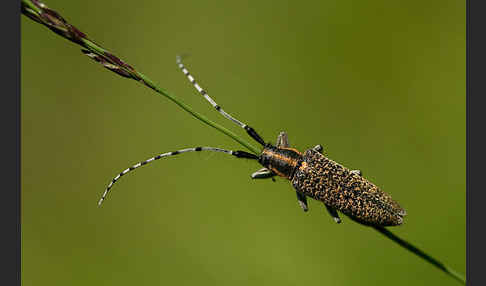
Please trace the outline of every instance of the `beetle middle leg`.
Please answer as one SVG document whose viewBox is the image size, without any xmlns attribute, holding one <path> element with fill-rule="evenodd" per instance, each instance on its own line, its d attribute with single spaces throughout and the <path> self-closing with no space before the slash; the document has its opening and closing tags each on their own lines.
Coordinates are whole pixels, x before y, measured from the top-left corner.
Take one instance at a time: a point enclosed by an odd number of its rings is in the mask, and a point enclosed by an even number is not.
<svg viewBox="0 0 486 286">
<path fill-rule="evenodd" d="M 361 170 L 353 170 L 350 172 L 359 176 L 362 176 L 362 174 Z"/>
<path fill-rule="evenodd" d="M 313 146 L 313 150 L 318 152 L 321 153 L 322 153 L 323 149 L 322 145 L 319 144 L 317 145 L 314 147 Z"/>
<path fill-rule="evenodd" d="M 305 212 L 309 211 L 308 210 L 307 198 L 306 195 L 300 192 L 296 191 L 296 195 L 297 195 L 298 202 L 300 206 L 303 210 Z"/>
<path fill-rule="evenodd" d="M 337 213 L 336 209 L 333 208 L 327 205 L 325 205 L 326 208 L 329 213 L 336 223 L 341 223 L 341 220 L 338 213 Z"/>
<path fill-rule="evenodd" d="M 336 209 L 333 208 L 327 205 L 325 205 L 326 208 L 328 212 L 334 220 L 337 223 L 341 223 L 341 220 L 338 213 L 337 213 Z M 314 150 L 322 154 L 323 149 L 322 145 L 319 144 L 312 148 Z M 362 173 L 358 170 L 354 170 L 356 171 L 352 171 L 353 173 L 358 172 L 360 172 L 356 174 L 358 174 L 360 175 Z"/>
</svg>

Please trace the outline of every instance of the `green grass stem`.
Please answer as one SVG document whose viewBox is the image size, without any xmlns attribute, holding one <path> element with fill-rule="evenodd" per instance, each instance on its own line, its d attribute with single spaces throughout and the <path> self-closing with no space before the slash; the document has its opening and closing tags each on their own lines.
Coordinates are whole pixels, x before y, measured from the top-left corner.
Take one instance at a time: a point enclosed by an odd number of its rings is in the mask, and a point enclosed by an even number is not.
<svg viewBox="0 0 486 286">
<path fill-rule="evenodd" d="M 465 277 L 443 263 L 432 257 L 423 251 L 406 241 L 400 238 L 394 234 L 386 228 L 382 227 L 374 227 L 376 230 L 384 235 L 401 246 L 415 254 L 444 272 L 451 277 L 465 285 L 466 281 Z"/>
<path fill-rule="evenodd" d="M 37 0 L 21 0 L 22 13 L 37 22 L 41 23 L 58 34 L 83 47 L 83 52 L 101 64 L 106 68 L 116 73 L 121 76 L 133 79 L 138 81 L 169 99 L 191 115 L 208 125 L 228 136 L 255 154 L 262 152 L 232 132 L 224 127 L 210 120 L 197 112 L 177 98 L 158 86 L 150 79 L 103 48 L 99 45 L 88 39 L 86 35 L 64 20 L 58 13 L 51 9 L 47 8 L 44 4 Z M 406 241 L 398 237 L 387 229 L 382 227 L 373 227 L 379 232 L 406 249 L 410 251 L 458 281 L 466 284 L 465 278 L 457 272 Z"/>
<path fill-rule="evenodd" d="M 260 154 L 261 150 L 255 147 L 226 128 L 212 121 L 203 115 L 195 111 L 189 106 L 157 85 L 149 78 L 103 48 L 92 41 L 83 33 L 63 19 L 58 13 L 53 10 L 48 8 L 44 4 L 37 0 L 22 0 L 22 13 L 32 19 L 46 26 L 58 34 L 81 46 L 93 54 L 87 54 L 107 68 L 122 76 L 134 79 L 140 82 L 173 102 L 197 119 L 212 127 L 231 138 L 255 154 Z M 86 54 L 88 52 L 82 51 Z"/>
</svg>

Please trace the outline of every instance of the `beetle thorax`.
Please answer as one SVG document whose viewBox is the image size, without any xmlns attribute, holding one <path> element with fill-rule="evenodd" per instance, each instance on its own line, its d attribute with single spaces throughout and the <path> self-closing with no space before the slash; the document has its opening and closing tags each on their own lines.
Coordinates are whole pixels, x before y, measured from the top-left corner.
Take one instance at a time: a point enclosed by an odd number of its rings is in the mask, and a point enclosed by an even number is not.
<svg viewBox="0 0 486 286">
<path fill-rule="evenodd" d="M 302 160 L 302 154 L 298 150 L 291 148 L 279 148 L 271 145 L 267 145 L 263 150 L 262 154 L 260 155 L 259 162 L 261 164 L 278 175 L 285 178 L 292 179 L 295 170 L 298 166 Z"/>
</svg>

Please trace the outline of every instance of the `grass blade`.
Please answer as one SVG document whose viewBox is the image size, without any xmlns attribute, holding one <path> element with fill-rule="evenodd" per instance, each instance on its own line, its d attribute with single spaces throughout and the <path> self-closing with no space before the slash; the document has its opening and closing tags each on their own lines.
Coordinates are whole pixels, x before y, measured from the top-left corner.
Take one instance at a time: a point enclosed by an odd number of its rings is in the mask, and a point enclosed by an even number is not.
<svg viewBox="0 0 486 286">
<path fill-rule="evenodd" d="M 400 238 L 387 229 L 383 227 L 374 227 L 376 230 L 384 235 L 401 246 L 410 251 L 439 269 L 443 271 L 451 277 L 460 282 L 466 285 L 466 279 L 462 275 L 457 272 L 436 259 L 432 257 L 423 251 L 419 249 L 410 243 Z"/>
<path fill-rule="evenodd" d="M 195 111 L 186 104 L 157 85 L 149 78 L 102 47 L 91 40 L 85 34 L 69 23 L 58 13 L 37 0 L 21 0 L 21 9 L 22 13 L 37 22 L 42 24 L 61 36 L 83 47 L 82 52 L 108 69 L 123 77 L 133 79 L 156 91 L 159 94 L 167 98 L 197 119 L 225 134 L 255 154 L 262 152 L 226 128 L 210 120 L 201 114 Z"/>
</svg>

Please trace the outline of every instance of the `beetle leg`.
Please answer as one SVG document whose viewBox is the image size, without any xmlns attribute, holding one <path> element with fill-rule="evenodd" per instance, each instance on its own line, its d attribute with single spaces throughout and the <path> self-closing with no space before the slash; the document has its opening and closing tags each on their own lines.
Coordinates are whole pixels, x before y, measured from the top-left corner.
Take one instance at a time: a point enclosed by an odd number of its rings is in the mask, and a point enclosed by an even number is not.
<svg viewBox="0 0 486 286">
<path fill-rule="evenodd" d="M 261 168 L 261 169 L 251 174 L 251 178 L 254 179 L 261 179 L 272 178 L 273 182 L 274 181 L 276 180 L 273 178 L 276 174 L 266 168 Z"/>
<path fill-rule="evenodd" d="M 362 176 L 362 172 L 359 170 L 353 170 L 350 172 L 359 176 Z"/>
<path fill-rule="evenodd" d="M 297 195 L 298 202 L 301 208 L 306 212 L 308 211 L 308 208 L 307 199 L 306 195 L 298 191 L 296 191 L 296 195 Z"/>
<path fill-rule="evenodd" d="M 336 209 L 333 208 L 327 205 L 325 205 L 327 210 L 329 213 L 333 218 L 336 223 L 341 223 L 341 220 L 336 210 Z"/>
<path fill-rule="evenodd" d="M 323 149 L 322 145 L 318 144 L 320 145 L 315 145 L 317 146 L 313 147 L 313 150 L 318 152 L 321 153 L 322 153 Z"/>
<path fill-rule="evenodd" d="M 290 147 L 290 145 L 288 141 L 288 136 L 286 132 L 282 131 L 283 132 L 280 132 L 277 138 L 276 146 L 277 148 L 281 148 Z"/>
</svg>

